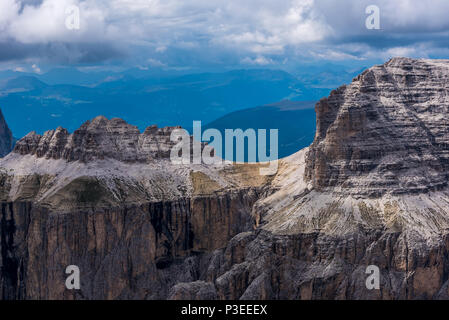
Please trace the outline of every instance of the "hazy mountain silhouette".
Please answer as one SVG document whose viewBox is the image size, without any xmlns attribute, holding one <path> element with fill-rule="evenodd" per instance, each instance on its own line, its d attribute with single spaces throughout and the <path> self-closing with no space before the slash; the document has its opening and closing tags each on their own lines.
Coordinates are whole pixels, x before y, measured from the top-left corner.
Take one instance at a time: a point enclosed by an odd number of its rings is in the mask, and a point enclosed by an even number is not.
<svg viewBox="0 0 449 320">
<path fill-rule="evenodd" d="M 204 126 L 204 130 L 210 128 L 216 128 L 222 133 L 223 139 L 225 136 L 225 129 L 237 129 L 239 128 L 243 130 L 250 129 L 267 129 L 267 138 L 268 136 L 268 129 L 279 129 L 279 157 L 284 157 L 290 155 L 311 144 L 314 138 L 316 125 L 316 119 L 314 107 L 315 101 L 293 101 L 285 100 L 280 102 L 263 106 L 236 111 L 226 115 Z M 224 142 L 223 144 L 223 150 L 225 150 Z"/>
<path fill-rule="evenodd" d="M 92 118 L 100 114 L 110 118 L 120 117 L 142 129 L 151 124 L 156 124 L 160 126 L 175 125 L 190 127 L 193 120 L 201 120 L 207 123 L 234 111 L 287 99 L 296 100 L 316 100 L 328 94 L 329 89 L 319 89 L 307 87 L 295 77 L 284 71 L 259 69 L 257 70 L 238 70 L 222 73 L 207 73 L 165 77 L 150 73 L 146 76 L 137 77 L 130 72 L 116 73 L 100 81 L 95 85 L 87 86 L 68 84 L 59 84 L 49 85 L 35 77 L 27 76 L 0 79 L 0 104 L 15 136 L 21 137 L 33 130 L 39 133 L 49 129 L 61 126 L 74 130 L 87 119 Z M 53 78 L 52 82 L 56 82 L 59 71 L 55 71 L 46 77 Z M 74 76 L 80 76 L 80 72 L 73 72 Z M 99 79 L 90 78 L 89 82 Z"/>
</svg>

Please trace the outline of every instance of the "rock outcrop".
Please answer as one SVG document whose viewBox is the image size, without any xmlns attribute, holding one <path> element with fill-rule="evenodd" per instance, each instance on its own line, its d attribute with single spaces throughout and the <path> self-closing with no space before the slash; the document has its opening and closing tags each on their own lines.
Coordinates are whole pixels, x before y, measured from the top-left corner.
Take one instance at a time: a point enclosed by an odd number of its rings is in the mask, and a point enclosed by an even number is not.
<svg viewBox="0 0 449 320">
<path fill-rule="evenodd" d="M 317 129 L 315 141 L 310 148 L 305 175 L 307 180 L 311 181 L 315 189 L 374 197 L 386 194 L 402 194 L 419 193 L 444 189 L 448 186 L 449 158 L 449 112 L 448 84 L 449 80 L 449 60 L 418 60 L 403 58 L 395 58 L 385 64 L 368 69 L 360 75 L 350 84 L 333 91 L 329 97 L 323 99 L 316 105 L 317 119 Z"/>
<path fill-rule="evenodd" d="M 3 157 L 12 151 L 14 144 L 15 139 L 14 139 L 12 134 L 7 124 L 1 111 L 0 109 L 0 157 Z"/>
<path fill-rule="evenodd" d="M 80 161 L 87 162 L 96 159 L 103 159 L 108 158 L 126 162 L 145 162 L 157 159 L 168 159 L 170 155 L 170 150 L 176 144 L 169 139 L 172 131 L 182 127 L 171 127 L 159 128 L 153 125 L 149 127 L 142 133 L 134 126 L 127 123 L 123 119 L 116 118 L 109 120 L 104 117 L 100 116 L 91 121 L 87 121 L 77 130 L 70 135 L 66 129 L 60 127 L 46 132 L 42 136 L 32 132 L 16 143 L 14 152 L 24 155 L 34 155 L 39 158 L 63 159 L 69 161 Z"/>
<path fill-rule="evenodd" d="M 253 270 L 262 256 L 280 266 L 281 271 L 272 268 L 264 280 L 250 280 L 243 295 L 248 297 L 309 299 L 448 299 L 449 262 L 447 255 L 449 232 L 449 196 L 448 183 L 449 122 L 446 116 L 449 106 L 447 80 L 449 76 L 449 60 L 416 60 L 396 57 L 385 64 L 368 69 L 351 83 L 332 92 L 330 96 L 317 104 L 317 131 L 315 140 L 311 146 L 288 158 L 281 160 L 280 169 L 270 186 L 273 193 L 257 202 L 253 211 L 261 233 L 247 248 L 264 251 L 255 260 L 249 251 L 244 260 L 246 273 Z M 379 267 L 381 274 L 380 290 L 368 290 L 365 284 L 366 277 L 365 270 L 370 264 Z M 241 277 L 243 272 L 228 271 L 230 277 Z M 273 243 L 274 249 L 264 250 L 266 242 Z M 274 276 L 278 283 L 271 282 Z"/>
<path fill-rule="evenodd" d="M 396 58 L 383 65 L 373 67 L 317 104 L 317 132 L 313 145 L 279 161 L 278 174 L 268 177 L 259 175 L 260 164 L 173 164 L 166 156 L 169 149 L 168 129 L 150 128 L 144 133 L 118 119 L 96 118 L 72 134 L 60 128 L 40 136 L 31 133 L 18 143 L 15 151 L 0 161 L 0 247 L 0 299 L 449 299 L 449 191 L 448 186 L 449 126 L 446 114 L 449 107 L 449 61 Z M 65 267 L 74 264 L 81 269 L 81 290 L 65 289 Z M 366 267 L 376 265 L 380 271 L 380 289 L 369 290 L 366 285 Z"/>
</svg>

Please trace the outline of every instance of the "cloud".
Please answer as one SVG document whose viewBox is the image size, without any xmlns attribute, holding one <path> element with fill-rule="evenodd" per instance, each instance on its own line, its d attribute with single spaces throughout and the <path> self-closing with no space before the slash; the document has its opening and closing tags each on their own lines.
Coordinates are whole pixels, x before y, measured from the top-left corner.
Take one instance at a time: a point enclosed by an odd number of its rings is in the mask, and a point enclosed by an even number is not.
<svg viewBox="0 0 449 320">
<path fill-rule="evenodd" d="M 98 43 L 92 42 L 61 42 L 53 41 L 41 43 L 40 42 L 32 43 L 22 43 L 12 39 L 0 40 L 0 62 L 38 60 L 47 63 L 59 64 L 94 63 L 99 63 L 111 59 L 124 57 L 125 53 L 123 49 L 117 48 L 114 42 L 101 42 L 100 39 Z"/>
<path fill-rule="evenodd" d="M 274 64 L 274 61 L 265 57 L 261 56 L 259 56 L 255 58 L 246 57 L 240 61 L 243 64 L 256 65 L 260 65 L 264 66 L 265 65 Z"/>
<path fill-rule="evenodd" d="M 322 50 L 317 52 L 311 51 L 311 55 L 320 59 L 325 60 L 335 61 L 344 60 L 359 60 L 364 58 L 359 57 L 356 55 L 346 53 L 341 51 L 329 49 L 330 50 Z"/>
<path fill-rule="evenodd" d="M 35 64 L 34 63 L 31 67 L 34 72 L 39 74 L 40 72 L 41 74 L 41 69 Z"/>
<path fill-rule="evenodd" d="M 167 66 L 167 65 L 158 60 L 151 58 L 150 57 L 147 61 L 149 65 L 149 66 L 154 67 L 163 67 Z"/>
<path fill-rule="evenodd" d="M 309 58 L 329 60 L 364 59 L 395 54 L 431 56 L 445 54 L 449 36 L 449 0 L 341 0 L 337 1 L 323 0 L 214 0 L 25 0 L 0 0 L 0 61 L 42 60 L 57 63 L 94 63 L 127 57 L 129 61 L 137 60 L 136 65 L 180 66 L 193 64 L 224 63 L 263 65 L 289 60 Z M 381 30 L 367 30 L 365 26 L 365 8 L 369 5 L 376 5 L 380 8 Z M 80 10 L 80 29 L 71 29 L 66 27 L 67 14 L 66 9 L 70 6 L 78 6 Z"/>
</svg>

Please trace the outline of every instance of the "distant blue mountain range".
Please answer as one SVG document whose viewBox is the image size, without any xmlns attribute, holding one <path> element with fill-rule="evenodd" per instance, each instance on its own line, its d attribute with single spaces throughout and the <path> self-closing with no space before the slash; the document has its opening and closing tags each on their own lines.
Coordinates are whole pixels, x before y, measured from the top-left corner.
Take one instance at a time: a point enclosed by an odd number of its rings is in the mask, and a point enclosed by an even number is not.
<svg viewBox="0 0 449 320">
<path fill-rule="evenodd" d="M 225 129 L 241 129 L 244 131 L 248 129 L 253 129 L 257 132 L 258 129 L 267 129 L 267 142 L 269 142 L 269 129 L 278 129 L 278 158 L 282 158 L 290 155 L 310 145 L 313 141 L 315 134 L 316 123 L 315 102 L 311 101 L 300 101 L 298 102 L 285 100 L 280 102 L 268 105 L 233 112 L 222 117 L 204 126 L 203 130 L 211 128 L 218 129 L 225 138 Z M 220 156 L 226 158 L 225 154 L 226 150 L 224 141 L 222 147 L 223 152 Z M 226 160 L 236 160 L 234 147 L 234 157 Z M 245 153 L 245 161 L 248 161 L 247 153 Z M 257 147 L 255 152 L 258 153 Z M 270 160 L 274 160 L 273 156 Z"/>
<path fill-rule="evenodd" d="M 62 125 L 70 131 L 77 129 L 85 121 L 101 114 L 109 118 L 118 117 L 138 126 L 142 130 L 149 125 L 156 124 L 160 126 L 179 125 L 191 128 L 193 120 L 200 120 L 205 124 L 232 112 L 288 99 L 298 101 L 314 101 L 328 95 L 331 88 L 317 88 L 306 85 L 296 77 L 284 71 L 264 69 L 240 70 L 218 73 L 181 74 L 172 74 L 165 72 L 150 72 L 145 70 L 133 69 L 118 73 L 102 72 L 86 73 L 73 69 L 57 69 L 45 74 L 31 74 L 9 71 L 0 73 L 0 106 L 15 137 L 19 138 L 31 131 L 42 132 Z M 251 121 L 242 117 L 241 121 Z M 240 115 L 245 118 L 247 112 Z"/>
</svg>

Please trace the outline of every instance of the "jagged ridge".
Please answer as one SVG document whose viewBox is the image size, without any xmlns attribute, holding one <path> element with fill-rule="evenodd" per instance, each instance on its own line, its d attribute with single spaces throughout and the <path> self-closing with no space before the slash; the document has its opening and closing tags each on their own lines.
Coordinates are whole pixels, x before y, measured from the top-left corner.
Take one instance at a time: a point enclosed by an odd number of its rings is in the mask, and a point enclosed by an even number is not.
<svg viewBox="0 0 449 320">
<path fill-rule="evenodd" d="M 169 139 L 172 131 L 181 127 L 171 127 L 159 128 L 154 125 L 150 126 L 142 133 L 134 126 L 127 123 L 123 119 L 116 118 L 109 120 L 102 115 L 85 123 L 71 134 L 65 129 L 61 127 L 45 132 L 42 136 L 32 132 L 17 142 L 13 152 L 23 155 L 34 155 L 39 158 L 56 159 L 63 159 L 69 161 L 78 161 L 87 162 L 92 160 L 109 158 L 127 162 L 146 162 L 158 159 L 166 159 L 170 157 L 170 150 L 176 144 Z"/>
</svg>

